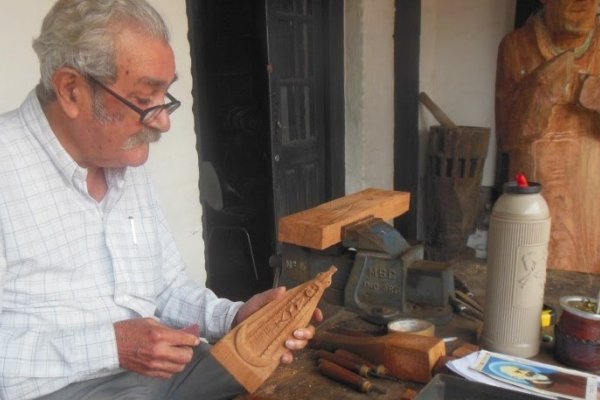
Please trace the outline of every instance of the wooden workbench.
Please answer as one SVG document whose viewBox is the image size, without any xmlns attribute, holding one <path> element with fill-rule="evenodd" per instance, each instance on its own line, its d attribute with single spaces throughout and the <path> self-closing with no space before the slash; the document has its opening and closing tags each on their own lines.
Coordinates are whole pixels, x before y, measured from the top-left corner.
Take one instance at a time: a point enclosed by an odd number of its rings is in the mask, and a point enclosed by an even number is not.
<svg viewBox="0 0 600 400">
<path fill-rule="evenodd" d="M 373 382 L 387 390 L 387 394 L 371 393 L 367 394 L 361 393 L 320 375 L 317 371 L 313 349 L 307 349 L 296 353 L 296 360 L 290 365 L 281 365 L 267 381 L 252 395 L 237 396 L 236 400 L 327 400 L 332 399 L 363 400 L 367 398 L 381 400 L 393 399 L 398 400 L 407 388 L 419 390 L 423 385 L 410 382 L 400 383 L 374 378 Z M 545 302 L 559 309 L 560 297 L 568 295 L 579 295 L 595 297 L 600 287 L 600 275 L 591 275 L 582 273 L 554 270 L 548 270 L 545 293 Z M 452 262 L 454 274 L 465 281 L 480 302 L 484 304 L 486 266 L 484 261 L 466 257 Z M 436 326 L 436 337 L 457 337 L 457 340 L 447 345 L 456 347 L 462 342 L 477 343 L 477 331 L 480 324 L 459 316 L 454 316 L 448 324 Z M 537 359 L 541 361 L 555 363 L 552 354 L 552 345 L 543 344 Z M 338 315 L 339 309 L 325 305 L 323 309 L 326 319 Z M 359 328 L 368 326 L 367 330 L 375 330 L 380 328 L 357 318 L 355 322 Z"/>
</svg>

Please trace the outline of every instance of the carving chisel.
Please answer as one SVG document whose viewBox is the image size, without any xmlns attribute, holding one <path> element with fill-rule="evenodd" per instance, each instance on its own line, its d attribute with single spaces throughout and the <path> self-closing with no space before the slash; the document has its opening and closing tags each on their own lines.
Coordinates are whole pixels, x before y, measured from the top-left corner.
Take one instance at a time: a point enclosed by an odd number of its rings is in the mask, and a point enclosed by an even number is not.
<svg viewBox="0 0 600 400">
<path fill-rule="evenodd" d="M 359 375 L 339 365 L 325 359 L 318 359 L 318 371 L 325 376 L 344 384 L 364 393 L 375 391 L 382 393 L 386 393 L 385 389 L 375 385 L 370 381 Z"/>
<path fill-rule="evenodd" d="M 358 355 L 344 349 L 338 349 L 334 353 L 354 361 L 355 362 L 366 365 L 370 368 L 369 375 L 375 377 L 385 379 L 397 382 L 403 382 L 402 380 L 390 374 L 387 368 L 383 364 L 376 365 Z"/>
<path fill-rule="evenodd" d="M 345 351 L 338 350 L 336 353 L 332 353 L 322 350 L 318 350 L 316 353 L 317 358 L 326 359 L 343 367 L 364 377 L 370 377 L 393 380 L 394 381 L 399 382 L 401 381 L 397 378 L 387 375 L 387 371 L 384 366 L 375 366 L 367 361 L 352 353 Z M 376 369 L 381 372 L 375 372 Z"/>
<path fill-rule="evenodd" d="M 325 360 L 332 362 L 361 376 L 365 377 L 369 376 L 370 369 L 367 365 L 355 363 L 355 362 L 348 359 L 327 351 L 323 350 L 318 350 L 315 355 L 318 359 Z"/>
<path fill-rule="evenodd" d="M 384 365 L 376 365 L 356 354 L 351 352 L 344 349 L 337 349 L 334 353 L 340 356 L 344 357 L 357 363 L 366 365 L 375 373 L 379 375 L 388 375 L 389 373 L 387 369 Z"/>
<path fill-rule="evenodd" d="M 483 307 L 475 300 L 475 298 L 470 296 L 462 291 L 456 290 L 455 295 L 458 299 L 462 301 L 476 310 L 481 313 L 485 312 L 484 311 Z"/>
</svg>

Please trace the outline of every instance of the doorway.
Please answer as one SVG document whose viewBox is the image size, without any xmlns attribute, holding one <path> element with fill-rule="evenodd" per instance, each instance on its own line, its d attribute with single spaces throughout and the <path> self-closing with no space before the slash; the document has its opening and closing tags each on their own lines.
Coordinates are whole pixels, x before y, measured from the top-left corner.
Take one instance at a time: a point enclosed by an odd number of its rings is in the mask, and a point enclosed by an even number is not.
<svg viewBox="0 0 600 400">
<path fill-rule="evenodd" d="M 277 252 L 277 220 L 282 216 L 308 208 L 343 194 L 344 181 L 343 154 L 343 0 L 187 0 L 192 61 L 194 112 L 201 174 L 200 185 L 203 202 L 207 285 L 220 296 L 236 300 L 245 300 L 254 294 L 272 286 L 273 272 L 268 259 Z"/>
</svg>

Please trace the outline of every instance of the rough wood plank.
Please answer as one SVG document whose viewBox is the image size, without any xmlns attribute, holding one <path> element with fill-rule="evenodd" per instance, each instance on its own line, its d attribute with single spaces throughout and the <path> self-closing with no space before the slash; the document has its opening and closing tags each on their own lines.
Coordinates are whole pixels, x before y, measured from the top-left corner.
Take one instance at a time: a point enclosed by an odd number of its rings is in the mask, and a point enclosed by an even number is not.
<svg viewBox="0 0 600 400">
<path fill-rule="evenodd" d="M 292 334 L 294 330 L 308 325 L 319 302 L 326 288 L 330 286 L 332 277 L 337 269 L 332 266 L 329 270 L 320 274 L 315 278 L 289 290 L 283 298 L 269 303 L 237 326 L 211 349 L 211 353 L 234 377 L 249 393 L 253 393 L 271 374 L 279 366 L 281 356 L 286 349 L 285 342 Z"/>
<path fill-rule="evenodd" d="M 409 208 L 411 193 L 370 188 L 323 204 L 313 208 L 281 218 L 279 222 L 279 229 L 278 240 L 283 242 L 319 250 L 324 249 L 341 242 L 343 228 L 352 223 L 370 217 L 380 218 L 384 220 L 390 220 L 404 214 Z"/>
<path fill-rule="evenodd" d="M 335 334 L 328 332 L 318 331 L 316 336 L 311 343 L 311 346 L 329 350 L 344 349 L 356 354 L 375 364 L 382 364 L 389 370 L 390 374 L 398 378 L 426 384 L 432 377 L 432 371 L 439 358 L 446 354 L 445 345 L 442 339 L 426 336 L 407 333 L 397 332 L 381 336 L 359 337 Z"/>
</svg>

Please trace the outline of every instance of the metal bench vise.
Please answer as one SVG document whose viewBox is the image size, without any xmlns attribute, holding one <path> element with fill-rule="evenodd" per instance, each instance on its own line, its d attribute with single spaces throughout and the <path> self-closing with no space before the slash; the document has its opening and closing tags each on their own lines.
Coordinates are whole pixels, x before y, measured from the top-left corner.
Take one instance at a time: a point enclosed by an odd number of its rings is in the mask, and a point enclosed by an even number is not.
<svg viewBox="0 0 600 400">
<path fill-rule="evenodd" d="M 275 269 L 275 285 L 293 287 L 313 278 L 317 274 L 327 270 L 332 264 L 338 268 L 338 272 L 334 275 L 332 284 L 325 294 L 324 299 L 333 304 L 341 305 L 376 323 L 382 323 L 402 317 L 421 318 L 432 320 L 437 323 L 444 322 L 452 316 L 452 310 L 448 303 L 448 298 L 454 290 L 453 274 L 448 264 L 423 260 L 423 245 L 410 245 L 395 228 L 380 218 L 367 216 L 340 226 L 340 241 L 322 250 L 282 241 L 279 256 L 271 258 L 271 264 Z M 305 217 L 304 221 L 311 220 Z"/>
</svg>

